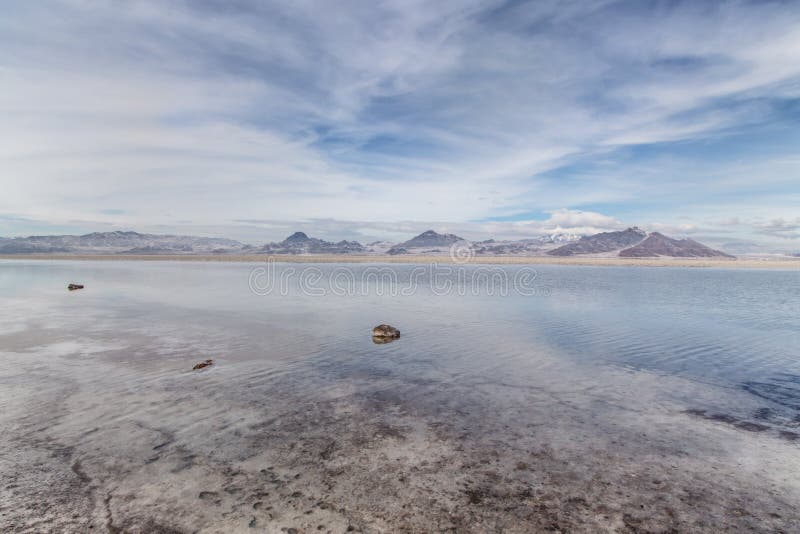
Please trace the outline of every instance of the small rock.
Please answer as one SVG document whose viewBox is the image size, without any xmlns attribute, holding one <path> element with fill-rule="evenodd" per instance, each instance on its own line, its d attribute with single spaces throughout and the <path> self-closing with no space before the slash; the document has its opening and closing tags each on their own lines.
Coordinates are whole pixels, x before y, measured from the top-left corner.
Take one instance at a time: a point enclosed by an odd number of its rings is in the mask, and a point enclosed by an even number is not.
<svg viewBox="0 0 800 534">
<path fill-rule="evenodd" d="M 72 291 L 82 289 L 84 288 L 84 285 L 80 284 L 70 283 L 68 286 L 68 290 Z"/>
<path fill-rule="evenodd" d="M 376 338 L 392 338 L 392 339 L 400 337 L 400 331 L 392 326 L 386 324 L 382 324 L 373 328 L 372 336 Z"/>
<path fill-rule="evenodd" d="M 193 367 L 193 370 L 196 370 L 204 368 L 212 365 L 213 364 L 213 360 L 212 359 L 208 359 L 204 361 L 197 364 Z"/>
</svg>

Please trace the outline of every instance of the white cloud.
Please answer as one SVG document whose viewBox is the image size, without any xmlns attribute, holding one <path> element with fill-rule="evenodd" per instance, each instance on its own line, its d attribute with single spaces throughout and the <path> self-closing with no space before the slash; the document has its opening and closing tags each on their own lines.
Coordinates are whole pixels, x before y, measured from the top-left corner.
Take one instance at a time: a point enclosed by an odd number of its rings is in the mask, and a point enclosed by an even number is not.
<svg viewBox="0 0 800 534">
<path fill-rule="evenodd" d="M 777 194 L 752 213 L 750 198 L 725 200 L 729 191 L 784 189 L 798 183 L 798 162 L 781 153 L 765 162 L 759 154 L 743 166 L 733 159 L 713 170 L 697 174 L 698 161 L 637 161 L 585 179 L 547 177 L 547 172 L 585 157 L 596 160 L 616 148 L 658 142 L 693 141 L 763 120 L 771 112 L 764 99 L 800 97 L 800 10 L 789 4 L 723 3 L 711 5 L 687 2 L 653 12 L 642 8 L 625 10 L 613 2 L 541 2 L 508 6 L 496 1 L 289 3 L 202 4 L 145 0 L 130 3 L 65 1 L 46 4 L 20 3 L 8 9 L 0 25 L 0 188 L 0 212 L 61 225 L 71 220 L 136 228 L 181 226 L 179 220 L 226 233 L 241 231 L 234 220 L 341 221 L 346 233 L 372 221 L 414 221 L 520 235 L 564 229 L 609 229 L 621 227 L 616 218 L 577 208 L 644 203 L 662 199 L 672 204 L 639 220 L 667 219 L 685 209 L 697 218 L 719 211 L 730 217 L 788 211 L 792 195 Z M 471 225 L 462 222 L 516 212 L 550 212 L 551 220 Z"/>
<path fill-rule="evenodd" d="M 547 223 L 555 226 L 565 228 L 586 227 L 603 228 L 608 229 L 621 227 L 622 223 L 612 217 L 598 213 L 564 209 L 560 209 L 555 211 L 550 212 L 551 216 Z"/>
</svg>

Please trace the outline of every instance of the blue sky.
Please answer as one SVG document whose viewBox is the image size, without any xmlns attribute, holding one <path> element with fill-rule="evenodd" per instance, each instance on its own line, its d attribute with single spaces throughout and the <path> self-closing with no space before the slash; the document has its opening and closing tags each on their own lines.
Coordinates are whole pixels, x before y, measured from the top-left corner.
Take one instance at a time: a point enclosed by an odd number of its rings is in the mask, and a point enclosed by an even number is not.
<svg viewBox="0 0 800 534">
<path fill-rule="evenodd" d="M 128 2 L 66 0 L 6 3 L 0 22 L 0 236 L 126 229 L 228 236 L 256 243 L 279 238 L 298 228 L 328 238 L 395 239 L 430 227 L 471 237 L 515 238 L 554 232 L 593 232 L 632 225 L 719 242 L 752 240 L 772 249 L 800 250 L 800 2 L 558 1 L 469 1 L 282 2 L 141 0 Z"/>
</svg>

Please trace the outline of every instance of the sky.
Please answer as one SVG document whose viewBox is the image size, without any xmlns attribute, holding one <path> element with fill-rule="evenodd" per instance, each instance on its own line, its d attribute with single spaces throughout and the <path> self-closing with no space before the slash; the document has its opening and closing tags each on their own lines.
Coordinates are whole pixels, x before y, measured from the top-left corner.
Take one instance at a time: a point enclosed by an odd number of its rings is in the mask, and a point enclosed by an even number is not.
<svg viewBox="0 0 800 534">
<path fill-rule="evenodd" d="M 800 2 L 551 0 L 327 1 L 160 0 L 4 2 L 0 33 L 0 236 L 122 230 L 225 236 L 256 244 L 282 238 L 297 229 L 328 239 L 399 240 L 429 228 L 457 233 L 467 238 L 518 238 L 550 233 L 590 233 L 635 225 L 673 235 L 772 250 L 800 251 Z"/>
</svg>

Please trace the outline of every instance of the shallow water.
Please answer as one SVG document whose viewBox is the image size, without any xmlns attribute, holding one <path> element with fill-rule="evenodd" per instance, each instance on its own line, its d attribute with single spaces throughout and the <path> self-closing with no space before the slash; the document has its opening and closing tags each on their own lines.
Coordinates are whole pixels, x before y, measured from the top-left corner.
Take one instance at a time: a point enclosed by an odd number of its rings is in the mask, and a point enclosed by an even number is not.
<svg viewBox="0 0 800 534">
<path fill-rule="evenodd" d="M 797 271 L 565 266 L 454 266 L 451 272 L 410 265 L 273 265 L 254 278 L 255 264 L 143 262 L 0 261 L 0 404 L 0 531 L 84 532 L 90 527 L 113 532 L 358 531 L 684 531 L 794 531 L 800 524 L 800 286 Z M 374 344 L 369 329 L 380 322 L 398 326 L 403 336 L 393 343 Z M 193 364 L 213 357 L 213 367 L 192 372 Z M 67 292 L 68 282 L 85 283 L 85 290 Z M 513 284 L 530 274 L 523 289 Z M 263 281 L 276 284 L 265 294 Z"/>
</svg>

